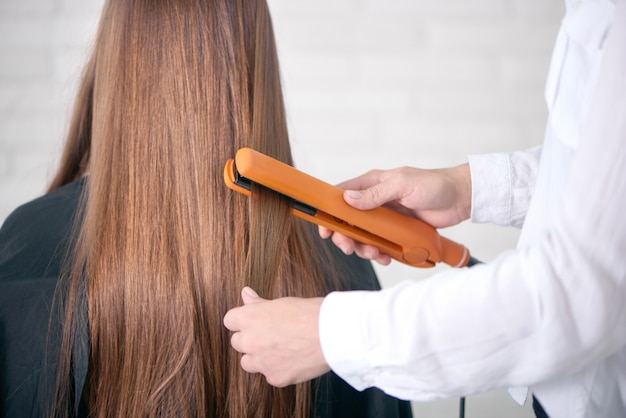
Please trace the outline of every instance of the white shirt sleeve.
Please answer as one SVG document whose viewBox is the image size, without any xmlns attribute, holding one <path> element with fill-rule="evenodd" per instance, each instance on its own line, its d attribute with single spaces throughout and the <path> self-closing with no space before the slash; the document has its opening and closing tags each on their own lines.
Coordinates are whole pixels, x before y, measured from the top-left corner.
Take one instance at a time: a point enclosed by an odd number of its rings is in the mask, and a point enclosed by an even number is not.
<svg viewBox="0 0 626 418">
<path fill-rule="evenodd" d="M 444 272 L 426 280 L 405 282 L 379 292 L 335 292 L 325 298 L 320 315 L 320 335 L 323 352 L 331 368 L 341 377 L 359 390 L 375 385 L 390 394 L 406 399 L 425 400 L 471 394 L 497 387 L 522 386 L 580 370 L 608 356 L 626 344 L 626 215 L 626 46 L 626 16 L 622 8 L 609 35 L 589 119 L 572 162 L 567 185 L 544 234 L 533 245 L 504 253 L 491 264 Z"/>
<path fill-rule="evenodd" d="M 541 145 L 528 150 L 509 153 L 499 153 L 476 155 L 469 156 L 469 161 L 472 183 L 472 202 L 471 221 L 478 223 L 493 223 L 498 225 L 507 226 L 521 227 L 524 221 L 534 189 L 541 153 Z"/>
</svg>

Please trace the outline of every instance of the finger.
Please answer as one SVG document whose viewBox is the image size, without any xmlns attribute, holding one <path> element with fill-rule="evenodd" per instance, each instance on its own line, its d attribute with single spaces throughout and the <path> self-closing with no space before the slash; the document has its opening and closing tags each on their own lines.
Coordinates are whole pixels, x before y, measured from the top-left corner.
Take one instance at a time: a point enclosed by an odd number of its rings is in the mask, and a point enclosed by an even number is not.
<svg viewBox="0 0 626 418">
<path fill-rule="evenodd" d="M 244 305 L 266 301 L 266 300 L 262 298 L 251 288 L 247 286 L 242 289 L 242 290 L 241 294 Z"/>
<path fill-rule="evenodd" d="M 377 247 L 359 243 L 339 233 L 334 233 L 332 237 L 333 242 L 344 254 L 349 255 L 355 253 L 361 258 L 375 261 L 382 265 L 389 265 L 391 262 L 391 257 L 386 254 L 382 254 Z"/>
<path fill-rule="evenodd" d="M 370 260 L 376 259 L 380 256 L 380 252 L 378 248 L 373 246 L 362 244 L 356 244 L 354 250 L 354 251 L 359 257 Z"/>
<path fill-rule="evenodd" d="M 389 265 L 392 259 L 389 255 L 381 253 L 379 249 L 376 247 L 362 244 L 358 244 L 355 248 L 355 253 L 361 258 L 369 260 L 373 260 L 382 265 Z"/>
<path fill-rule="evenodd" d="M 241 358 L 240 363 L 242 369 L 249 373 L 257 373 L 260 371 L 256 366 L 254 359 L 254 357 L 248 354 L 244 354 Z"/>
<path fill-rule="evenodd" d="M 382 206 L 399 198 L 401 191 L 400 186 L 394 182 L 386 182 L 386 181 L 377 184 L 369 188 L 358 190 L 345 190 L 343 194 L 344 200 L 350 205 L 358 209 L 367 210 Z"/>
<path fill-rule="evenodd" d="M 243 343 L 242 339 L 242 335 L 241 332 L 236 332 L 232 334 L 230 341 L 232 348 L 241 353 L 244 353 Z"/>
<path fill-rule="evenodd" d="M 238 307 L 229 310 L 225 315 L 223 319 L 223 323 L 225 327 L 231 331 L 236 332 L 241 330 L 241 326 L 239 318 L 239 314 L 241 309 L 242 308 Z"/>
<path fill-rule="evenodd" d="M 338 233 L 334 233 L 331 239 L 334 244 L 346 255 L 351 255 L 354 251 L 355 245 L 356 245 L 355 241 L 343 235 Z"/>
<path fill-rule="evenodd" d="M 390 264 L 392 259 L 389 255 L 383 254 L 381 254 L 373 260 L 377 261 L 376 262 L 384 266 L 386 266 Z"/>
<path fill-rule="evenodd" d="M 343 242 L 344 237 L 339 234 L 334 234 L 338 237 L 333 236 L 333 240 L 342 240 L 339 244 L 341 250 L 347 255 L 354 253 L 361 258 L 369 260 L 373 260 L 382 265 L 390 265 L 392 258 L 387 254 L 381 253 L 378 247 L 360 243 L 349 239 L 347 243 Z M 345 247 L 345 251 L 341 249 Z"/>
<path fill-rule="evenodd" d="M 296 383 L 300 383 L 299 381 L 295 381 L 279 373 L 277 374 L 266 374 L 264 373 L 267 383 L 275 387 L 282 388 Z"/>
<path fill-rule="evenodd" d="M 318 229 L 319 234 L 322 239 L 326 239 L 330 237 L 333 233 L 333 231 L 329 229 L 322 226 L 319 226 Z"/>
</svg>

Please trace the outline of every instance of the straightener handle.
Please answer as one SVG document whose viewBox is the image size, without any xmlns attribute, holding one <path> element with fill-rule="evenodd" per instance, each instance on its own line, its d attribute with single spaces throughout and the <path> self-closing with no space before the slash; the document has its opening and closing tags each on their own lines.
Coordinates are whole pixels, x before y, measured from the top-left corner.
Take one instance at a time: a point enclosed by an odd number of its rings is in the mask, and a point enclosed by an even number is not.
<svg viewBox="0 0 626 418">
<path fill-rule="evenodd" d="M 468 263 L 470 259 L 470 254 L 468 249 L 464 246 L 454 241 L 448 239 L 440 235 L 441 240 L 442 256 L 442 261 L 452 267 L 465 267 Z"/>
<path fill-rule="evenodd" d="M 405 262 L 410 265 L 425 267 L 434 267 L 435 263 L 429 260 L 429 252 L 422 247 L 413 247 L 409 248 L 405 248 L 403 251 L 402 257 Z"/>
</svg>

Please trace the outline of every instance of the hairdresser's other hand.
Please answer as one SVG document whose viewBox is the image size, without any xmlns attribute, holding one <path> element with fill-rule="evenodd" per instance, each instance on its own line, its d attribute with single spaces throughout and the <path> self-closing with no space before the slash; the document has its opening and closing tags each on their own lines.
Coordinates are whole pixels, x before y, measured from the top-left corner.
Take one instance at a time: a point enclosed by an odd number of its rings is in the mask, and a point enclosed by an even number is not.
<svg viewBox="0 0 626 418">
<path fill-rule="evenodd" d="M 418 218 L 437 228 L 455 225 L 469 218 L 471 210 L 471 182 L 469 164 L 464 164 L 459 166 L 444 169 L 426 170 L 409 167 L 405 167 L 389 170 L 374 170 L 338 185 L 344 190 L 343 198 L 346 202 L 357 209 L 366 210 L 384 205 L 399 212 Z M 374 260 L 384 265 L 389 264 L 391 259 L 388 255 L 380 253 L 376 247 L 361 244 L 339 233 L 334 233 L 325 227 L 319 227 L 321 238 L 332 237 L 332 241 L 346 254 L 356 253 L 363 258 Z"/>
<path fill-rule="evenodd" d="M 281 298 L 273 300 L 267 300 L 260 297 L 251 288 L 247 287 L 242 290 L 244 305 L 228 311 L 224 318 L 224 325 L 233 332 L 231 343 L 234 349 L 242 353 L 241 367 L 249 373 L 262 373 L 271 385 L 281 387 L 309 380 L 324 374 L 330 370 L 324 358 L 319 340 L 318 321 L 320 309 L 323 298 L 304 299 L 300 298 Z"/>
</svg>

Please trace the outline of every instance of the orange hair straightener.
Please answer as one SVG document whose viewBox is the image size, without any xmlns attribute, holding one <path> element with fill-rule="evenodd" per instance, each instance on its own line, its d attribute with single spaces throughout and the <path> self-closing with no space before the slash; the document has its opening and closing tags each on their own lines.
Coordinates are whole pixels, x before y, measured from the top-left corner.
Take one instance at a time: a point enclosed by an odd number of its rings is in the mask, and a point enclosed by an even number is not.
<svg viewBox="0 0 626 418">
<path fill-rule="evenodd" d="M 224 171 L 224 180 L 228 187 L 249 196 L 251 195 L 251 182 L 256 183 L 291 199 L 293 203 L 292 214 L 298 217 L 349 237 L 359 242 L 377 247 L 382 252 L 403 263 L 417 267 L 433 267 L 436 263 L 443 262 L 454 267 L 464 267 L 474 261 L 465 247 L 438 234 L 437 230 L 427 223 L 384 207 L 364 211 L 353 208 L 343 200 L 343 190 L 302 172 L 291 166 L 249 148 L 242 148 L 237 151 L 235 158 L 227 161 Z"/>
</svg>

